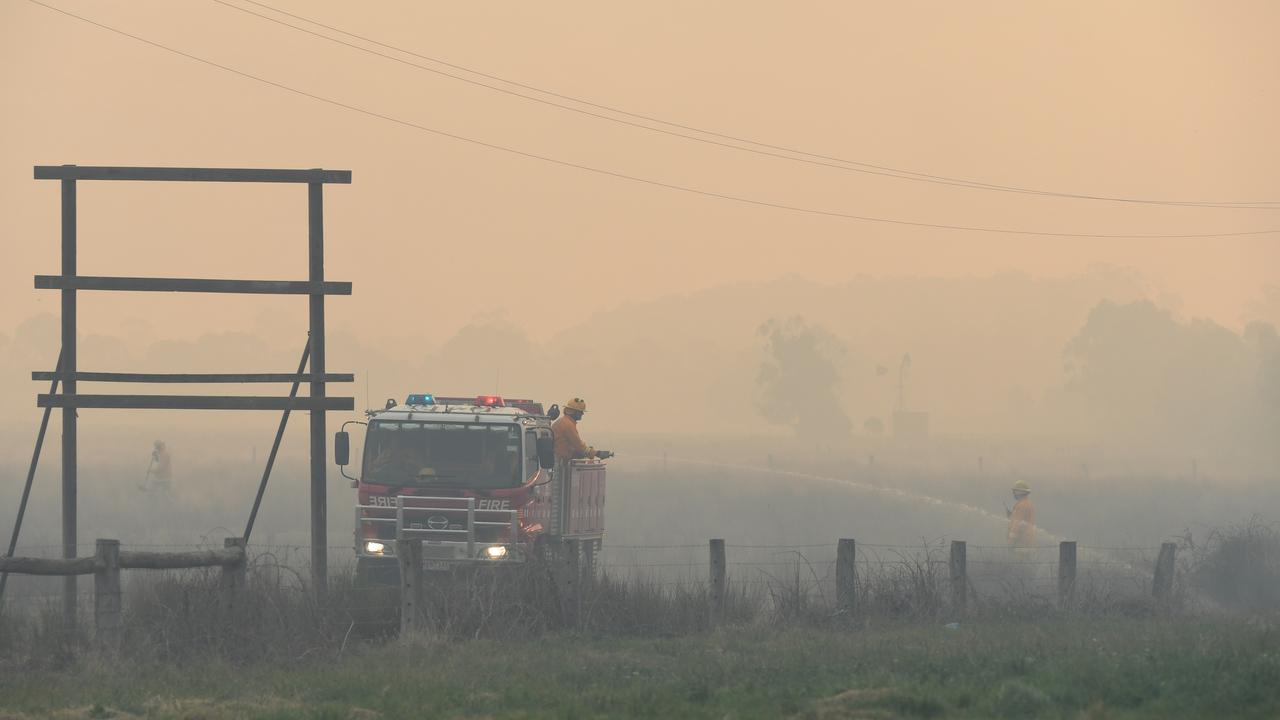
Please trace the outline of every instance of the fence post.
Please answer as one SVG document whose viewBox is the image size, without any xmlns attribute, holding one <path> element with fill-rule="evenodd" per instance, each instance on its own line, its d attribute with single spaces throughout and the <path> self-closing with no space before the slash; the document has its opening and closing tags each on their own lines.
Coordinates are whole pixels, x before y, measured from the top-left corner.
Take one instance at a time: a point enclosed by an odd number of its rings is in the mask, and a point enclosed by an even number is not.
<svg viewBox="0 0 1280 720">
<path fill-rule="evenodd" d="M 560 622 L 565 626 L 572 626 L 576 624 L 580 578 L 578 556 L 581 550 L 579 541 L 566 539 L 558 536 L 549 536 L 547 540 L 547 548 L 551 561 L 551 574 L 555 585 L 558 603 Z"/>
<path fill-rule="evenodd" d="M 1077 543 L 1073 541 L 1064 541 L 1059 543 L 1058 576 L 1058 590 L 1060 607 L 1065 610 L 1072 605 L 1077 571 Z"/>
<path fill-rule="evenodd" d="M 565 557 L 565 543 L 561 537 L 554 535 L 549 535 L 546 539 L 544 550 L 548 561 L 548 566 L 555 593 L 555 599 L 559 613 L 558 618 L 561 623 L 565 622 L 566 593 L 564 571 Z"/>
<path fill-rule="evenodd" d="M 399 562 L 401 581 L 401 612 L 400 643 L 411 643 L 423 629 L 422 617 L 423 579 L 422 544 L 420 539 L 396 540 L 396 551 Z"/>
<path fill-rule="evenodd" d="M 1175 560 L 1176 544 L 1171 542 L 1162 543 L 1155 567 L 1153 582 L 1153 595 L 1157 600 L 1166 601 L 1171 597 L 1172 593 L 1175 568 Z"/>
<path fill-rule="evenodd" d="M 120 566 L 119 562 L 120 542 L 114 539 L 97 539 L 96 544 L 96 561 L 97 567 L 94 574 L 94 599 L 96 638 L 101 647 L 113 650 L 120 648 L 122 637 Z"/>
<path fill-rule="evenodd" d="M 950 579 L 951 601 L 953 612 L 963 613 L 966 607 L 967 595 L 967 574 L 966 541 L 952 541 L 950 551 Z"/>
<path fill-rule="evenodd" d="M 581 541 L 577 539 L 567 539 L 565 543 L 563 574 L 564 580 L 563 591 L 565 621 L 568 626 L 576 628 L 580 620 L 581 598 L 581 585 L 582 573 L 580 560 L 582 551 Z"/>
<path fill-rule="evenodd" d="M 219 585 L 220 591 L 224 608 L 228 613 L 234 610 L 239 603 L 247 582 L 247 554 L 245 554 L 245 542 L 243 537 L 229 537 L 224 539 L 224 549 L 240 549 L 242 554 L 240 561 L 232 565 L 222 565 Z"/>
<path fill-rule="evenodd" d="M 856 600 L 856 544 L 854 539 L 838 539 L 836 567 L 836 577 L 837 609 L 842 612 L 849 612 L 854 609 Z"/>
<path fill-rule="evenodd" d="M 589 584 L 593 583 L 595 579 L 595 569 L 598 544 L 601 541 L 595 540 L 588 540 L 583 543 L 582 572 L 584 579 L 584 583 Z"/>
<path fill-rule="evenodd" d="M 710 626 L 714 628 L 722 624 L 724 619 L 726 579 L 726 564 L 725 541 L 721 539 L 710 539 L 709 544 L 709 570 L 710 574 L 709 603 L 709 618 Z"/>
</svg>

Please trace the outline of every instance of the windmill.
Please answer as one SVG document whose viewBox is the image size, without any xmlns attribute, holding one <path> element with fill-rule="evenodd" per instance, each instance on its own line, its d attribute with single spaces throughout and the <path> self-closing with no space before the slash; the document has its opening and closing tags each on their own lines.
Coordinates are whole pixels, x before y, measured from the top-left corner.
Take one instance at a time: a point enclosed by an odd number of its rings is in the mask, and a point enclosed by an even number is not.
<svg viewBox="0 0 1280 720">
<path fill-rule="evenodd" d="M 905 353 L 900 362 L 898 372 L 898 392 L 897 407 L 893 415 L 893 434 L 896 439 L 913 443 L 921 443 L 927 441 L 929 436 L 929 413 L 924 411 L 908 411 L 906 403 L 906 384 L 912 361 L 910 353 Z"/>
</svg>

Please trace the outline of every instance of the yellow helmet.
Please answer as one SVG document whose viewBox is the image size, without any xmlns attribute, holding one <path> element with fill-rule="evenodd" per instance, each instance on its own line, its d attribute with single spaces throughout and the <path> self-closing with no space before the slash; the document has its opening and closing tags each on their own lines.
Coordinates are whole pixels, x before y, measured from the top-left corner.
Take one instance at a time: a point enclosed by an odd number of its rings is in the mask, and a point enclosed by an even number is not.
<svg viewBox="0 0 1280 720">
<path fill-rule="evenodd" d="M 1029 493 L 1030 489 L 1029 485 L 1023 480 L 1019 480 L 1015 482 L 1012 488 L 1013 492 L 1020 492 Z"/>
<path fill-rule="evenodd" d="M 564 408 L 567 410 L 575 410 L 584 413 L 586 412 L 586 404 L 584 399 L 575 397 L 565 403 Z"/>
</svg>

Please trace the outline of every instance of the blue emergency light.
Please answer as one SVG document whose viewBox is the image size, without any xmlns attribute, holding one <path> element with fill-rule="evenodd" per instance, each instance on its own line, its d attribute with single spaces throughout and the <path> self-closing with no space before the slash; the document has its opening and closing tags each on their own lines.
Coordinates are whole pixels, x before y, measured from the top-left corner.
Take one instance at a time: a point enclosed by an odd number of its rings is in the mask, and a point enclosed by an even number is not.
<svg viewBox="0 0 1280 720">
<path fill-rule="evenodd" d="M 436 403 L 434 396 L 430 394 L 409 394 L 405 403 L 407 405 L 435 405 Z"/>
</svg>

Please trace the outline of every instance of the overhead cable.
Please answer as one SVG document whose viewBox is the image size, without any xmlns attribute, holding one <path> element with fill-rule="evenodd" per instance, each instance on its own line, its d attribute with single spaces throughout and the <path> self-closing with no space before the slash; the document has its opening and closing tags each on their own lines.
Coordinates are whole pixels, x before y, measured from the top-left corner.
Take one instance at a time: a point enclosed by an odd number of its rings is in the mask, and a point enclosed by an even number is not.
<svg viewBox="0 0 1280 720">
<path fill-rule="evenodd" d="M 1124 233 L 1106 234 L 1029 230 L 948 224 L 869 216 L 791 205 L 680 185 L 574 162 L 477 139 L 438 129 L 306 91 L 204 58 L 119 29 L 38 0 L 27 0 L 31 3 L 116 34 L 247 79 L 337 107 L 431 134 L 527 158 L 637 183 L 754 206 L 766 207 L 811 215 L 913 227 L 998 234 L 1055 237 L 1115 239 L 1184 239 L 1253 236 L 1280 233 L 1280 228 L 1244 231 L 1176 234 L 1134 234 Z"/>
<path fill-rule="evenodd" d="M 1230 209 L 1280 210 L 1280 201 L 1202 201 L 1155 199 L 1053 191 L 924 173 L 847 159 L 754 140 L 633 112 L 491 74 L 393 45 L 255 0 L 243 1 L 282 15 L 371 44 L 481 77 L 600 110 L 730 141 L 725 142 L 667 129 L 604 114 L 505 88 L 417 63 L 305 28 L 224 0 L 211 0 L 228 8 L 337 44 L 451 79 L 512 96 L 615 123 L 729 149 L 818 166 L 904 180 L 980 190 L 1073 199 L 1139 204 Z"/>
</svg>

